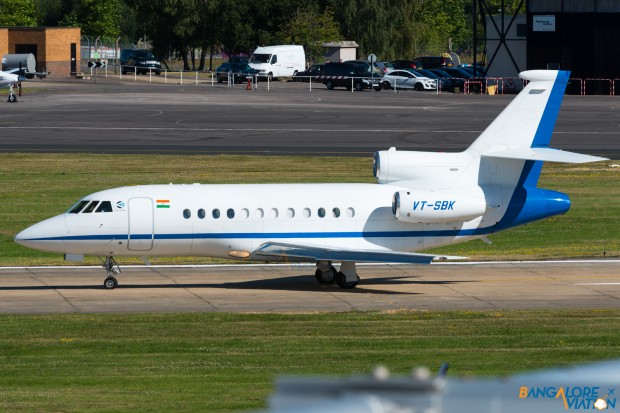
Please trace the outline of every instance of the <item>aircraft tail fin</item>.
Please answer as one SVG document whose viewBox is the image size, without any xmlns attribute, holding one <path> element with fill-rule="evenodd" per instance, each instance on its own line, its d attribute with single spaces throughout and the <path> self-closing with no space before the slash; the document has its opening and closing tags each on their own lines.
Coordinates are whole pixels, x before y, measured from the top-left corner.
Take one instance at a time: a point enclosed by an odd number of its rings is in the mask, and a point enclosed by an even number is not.
<svg viewBox="0 0 620 413">
<path fill-rule="evenodd" d="M 604 158 L 554 149 L 549 147 L 550 141 L 570 74 L 568 71 L 531 70 L 520 73 L 520 77 L 529 82 L 525 87 L 472 144 L 466 151 L 470 155 L 482 158 L 479 179 L 480 184 L 498 180 L 497 170 L 506 185 L 525 178 L 529 185 L 536 186 L 543 161 L 574 163 L 592 162 L 606 159 Z M 526 176 L 521 175 L 523 171 L 528 171 Z"/>
<path fill-rule="evenodd" d="M 562 71 L 533 70 L 520 73 L 520 77 L 530 82 L 525 87 L 515 98 L 486 129 L 466 151 L 479 155 L 486 155 L 495 152 L 504 152 L 516 149 L 548 147 L 569 77 L 570 72 Z"/>
</svg>

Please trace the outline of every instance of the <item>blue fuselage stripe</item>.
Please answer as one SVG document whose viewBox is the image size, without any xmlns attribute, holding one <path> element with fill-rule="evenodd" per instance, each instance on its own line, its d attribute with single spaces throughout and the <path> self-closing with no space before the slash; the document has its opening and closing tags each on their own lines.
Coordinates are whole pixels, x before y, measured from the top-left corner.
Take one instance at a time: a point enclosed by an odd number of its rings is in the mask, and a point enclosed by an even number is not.
<svg viewBox="0 0 620 413">
<path fill-rule="evenodd" d="M 146 240 L 150 239 L 161 240 L 215 239 L 325 239 L 348 238 L 396 238 L 401 237 L 405 238 L 420 237 L 452 237 L 486 235 L 499 231 L 498 227 L 487 227 L 459 230 L 401 231 L 375 231 L 353 232 L 298 232 L 242 233 L 200 233 L 194 234 L 190 233 L 164 234 L 134 234 L 130 237 L 126 234 L 68 236 L 39 238 L 29 239 L 33 241 L 103 241 L 126 240 Z"/>
</svg>

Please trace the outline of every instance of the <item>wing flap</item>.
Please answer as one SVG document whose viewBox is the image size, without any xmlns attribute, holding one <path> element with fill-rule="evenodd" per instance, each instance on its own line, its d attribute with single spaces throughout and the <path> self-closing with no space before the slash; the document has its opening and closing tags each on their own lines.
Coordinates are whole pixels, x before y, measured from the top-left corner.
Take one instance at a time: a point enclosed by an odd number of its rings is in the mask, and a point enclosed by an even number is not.
<svg viewBox="0 0 620 413">
<path fill-rule="evenodd" d="M 464 257 L 449 257 L 437 255 L 390 251 L 368 250 L 345 250 L 335 249 L 311 245 L 303 245 L 272 242 L 268 242 L 261 245 L 254 253 L 256 256 L 288 258 L 297 259 L 304 259 L 318 261 L 342 261 L 365 262 L 379 262 L 421 264 L 428 264 L 435 259 L 464 259 Z"/>
</svg>

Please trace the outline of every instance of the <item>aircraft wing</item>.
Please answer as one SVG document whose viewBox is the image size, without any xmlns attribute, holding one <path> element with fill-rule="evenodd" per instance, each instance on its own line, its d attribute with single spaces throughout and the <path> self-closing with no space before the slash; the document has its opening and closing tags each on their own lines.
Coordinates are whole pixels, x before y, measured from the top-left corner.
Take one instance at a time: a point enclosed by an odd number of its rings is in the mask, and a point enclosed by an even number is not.
<svg viewBox="0 0 620 413">
<path fill-rule="evenodd" d="M 427 264 L 436 259 L 466 259 L 463 257 L 449 257 L 439 255 L 377 250 L 357 250 L 335 249 L 311 245 L 306 245 L 272 242 L 268 242 L 261 245 L 254 253 L 256 256 L 274 257 L 298 259 L 305 259 L 319 261 L 343 261 L 366 262 L 402 263 L 415 264 Z"/>
</svg>

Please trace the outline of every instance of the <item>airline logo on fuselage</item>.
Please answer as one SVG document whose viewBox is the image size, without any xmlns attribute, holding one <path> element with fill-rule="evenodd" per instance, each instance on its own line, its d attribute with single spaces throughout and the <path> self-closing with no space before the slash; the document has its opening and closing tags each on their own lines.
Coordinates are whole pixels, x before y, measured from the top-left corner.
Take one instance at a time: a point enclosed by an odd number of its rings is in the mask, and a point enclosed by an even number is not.
<svg viewBox="0 0 620 413">
<path fill-rule="evenodd" d="M 454 210 L 454 206 L 456 201 L 450 201 L 446 200 L 442 201 L 413 201 L 413 211 L 422 211 L 426 209 L 431 209 L 437 211 L 441 210 L 442 211 L 450 210 Z"/>
</svg>

